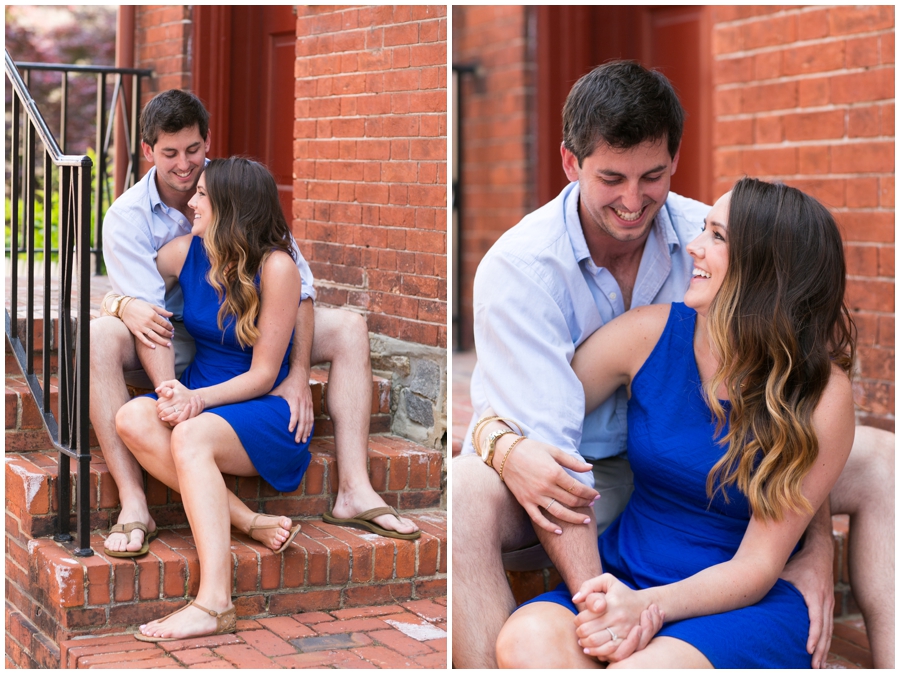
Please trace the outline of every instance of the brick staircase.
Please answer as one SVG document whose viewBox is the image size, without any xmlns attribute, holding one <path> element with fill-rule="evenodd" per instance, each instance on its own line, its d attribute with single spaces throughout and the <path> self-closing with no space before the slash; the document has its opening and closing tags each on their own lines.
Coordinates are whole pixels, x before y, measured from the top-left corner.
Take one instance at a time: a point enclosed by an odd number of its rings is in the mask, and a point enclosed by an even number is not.
<svg viewBox="0 0 900 674">
<path fill-rule="evenodd" d="M 132 632 L 135 626 L 171 612 L 196 593 L 199 583 L 199 561 L 179 496 L 148 475 L 146 484 L 151 513 L 161 530 L 146 556 L 138 559 L 116 559 L 102 554 L 103 533 L 118 517 L 119 495 L 98 447 L 92 449 L 90 488 L 93 557 L 74 557 L 72 545 L 54 542 L 51 537 L 57 516 L 58 454 L 53 451 L 17 364 L 6 348 L 6 582 L 7 666 L 56 668 L 81 665 L 65 654 L 73 642 L 85 649 L 91 640 Z M 344 613 L 384 606 L 404 612 L 400 605 L 435 599 L 440 602 L 447 593 L 447 517 L 442 505 L 442 453 L 390 434 L 390 381 L 374 376 L 368 461 L 373 487 L 392 505 L 416 522 L 424 533 L 417 541 L 397 540 L 323 523 L 320 514 L 330 508 L 338 481 L 331 422 L 326 410 L 327 370 L 315 369 L 311 380 L 316 417 L 316 436 L 311 445 L 312 461 L 298 491 L 280 494 L 259 478 L 227 478 L 230 488 L 253 510 L 292 517 L 303 524 L 301 532 L 284 555 L 278 555 L 241 533 L 232 533 L 234 601 L 244 629 L 252 629 L 275 617 L 315 612 L 330 621 Z M 355 666 L 372 666 L 367 660 Z M 75 529 L 74 507 L 70 518 Z M 168 665 L 187 666 L 171 660 Z"/>
</svg>

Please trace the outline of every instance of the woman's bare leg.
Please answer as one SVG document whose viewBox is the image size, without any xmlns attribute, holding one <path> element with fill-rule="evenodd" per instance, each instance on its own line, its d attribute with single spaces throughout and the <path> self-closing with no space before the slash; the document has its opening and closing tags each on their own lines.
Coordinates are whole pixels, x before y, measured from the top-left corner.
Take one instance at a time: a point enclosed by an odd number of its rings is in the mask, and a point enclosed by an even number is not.
<svg viewBox="0 0 900 674">
<path fill-rule="evenodd" d="M 206 413 L 177 425 L 171 435 L 171 454 L 182 489 L 181 493 L 200 561 L 200 585 L 196 599 L 196 604 L 221 613 L 233 607 L 231 599 L 233 562 L 230 547 L 229 491 L 223 477 L 223 473 L 241 476 L 249 476 L 258 474 L 232 427 L 222 417 Z M 192 608 L 176 614 L 163 621 L 155 621 L 141 627 L 141 632 L 148 636 L 171 637 L 179 638 L 212 633 L 216 628 L 216 618 L 196 608 Z"/>
<path fill-rule="evenodd" d="M 666 668 L 689 669 L 712 669 L 713 665 L 709 661 L 701 652 L 691 645 L 681 640 L 670 637 L 656 637 L 642 650 L 636 652 L 629 657 L 617 663 L 610 663 L 609 668 L 661 669 Z"/>
<path fill-rule="evenodd" d="M 157 418 L 156 403 L 152 398 L 141 397 L 134 399 L 122 407 L 116 417 L 116 424 L 119 435 L 146 471 L 172 489 L 181 493 L 171 449 L 172 428 Z M 277 528 L 256 530 L 253 537 L 275 551 L 287 540 L 292 525 L 289 518 L 281 516 L 261 516 L 257 522 L 258 526 L 278 524 Z M 232 492 L 228 489 L 228 505 L 231 523 L 238 530 L 248 534 L 253 519 L 257 514 L 252 511 Z"/>
</svg>

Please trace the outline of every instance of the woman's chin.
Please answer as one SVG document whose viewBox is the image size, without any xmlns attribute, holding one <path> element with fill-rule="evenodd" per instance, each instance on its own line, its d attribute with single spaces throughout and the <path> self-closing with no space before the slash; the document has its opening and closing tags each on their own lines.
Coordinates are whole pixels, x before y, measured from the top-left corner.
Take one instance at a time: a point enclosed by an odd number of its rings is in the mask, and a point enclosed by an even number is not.
<svg viewBox="0 0 900 674">
<path fill-rule="evenodd" d="M 684 298 L 684 305 L 695 310 L 699 315 L 706 316 L 709 308 L 709 302 L 706 301 L 700 298 L 694 297 L 689 291 Z"/>
</svg>

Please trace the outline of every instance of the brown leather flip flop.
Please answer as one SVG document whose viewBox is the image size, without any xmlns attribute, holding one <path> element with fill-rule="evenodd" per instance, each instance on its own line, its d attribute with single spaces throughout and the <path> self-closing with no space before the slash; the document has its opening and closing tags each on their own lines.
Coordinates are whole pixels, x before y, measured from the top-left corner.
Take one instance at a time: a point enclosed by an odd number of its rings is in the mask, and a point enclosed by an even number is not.
<svg viewBox="0 0 900 674">
<path fill-rule="evenodd" d="M 385 529 L 379 526 L 372 521 L 375 517 L 388 514 L 395 516 L 399 519 L 399 513 L 391 506 L 382 506 L 365 511 L 352 518 L 337 518 L 330 512 L 323 514 L 323 520 L 327 523 L 343 526 L 348 526 L 363 529 L 385 537 L 407 540 L 415 540 L 421 536 L 421 531 L 406 533 Z"/>
</svg>

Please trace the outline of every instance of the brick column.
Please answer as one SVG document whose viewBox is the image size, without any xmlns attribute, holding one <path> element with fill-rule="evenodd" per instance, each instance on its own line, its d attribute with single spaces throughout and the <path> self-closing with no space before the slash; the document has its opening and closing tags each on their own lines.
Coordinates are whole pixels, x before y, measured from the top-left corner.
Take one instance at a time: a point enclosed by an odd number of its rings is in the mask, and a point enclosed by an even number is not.
<svg viewBox="0 0 900 674">
<path fill-rule="evenodd" d="M 816 196 L 835 214 L 843 233 L 848 266 L 847 300 L 859 330 L 858 421 L 894 431 L 894 10 L 892 6 L 782 8 L 774 7 L 718 7 L 714 9 L 715 107 L 715 165 L 716 195 L 721 195 L 742 175 L 783 181 Z"/>
</svg>

